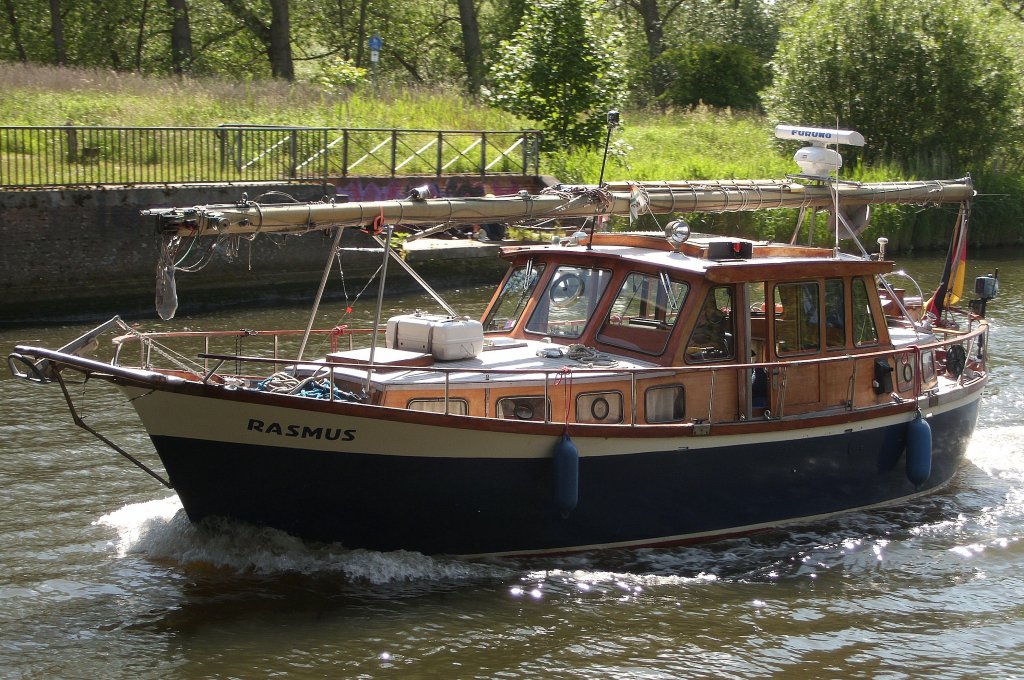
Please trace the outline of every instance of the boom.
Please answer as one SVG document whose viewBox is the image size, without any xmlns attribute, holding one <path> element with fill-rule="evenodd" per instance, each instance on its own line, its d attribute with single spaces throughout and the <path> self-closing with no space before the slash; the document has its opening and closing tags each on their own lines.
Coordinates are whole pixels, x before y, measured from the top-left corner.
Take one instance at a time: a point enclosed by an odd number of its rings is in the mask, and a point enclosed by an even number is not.
<svg viewBox="0 0 1024 680">
<path fill-rule="evenodd" d="M 953 180 L 869 183 L 805 184 L 790 181 L 756 180 L 617 182 L 598 187 L 591 185 L 559 185 L 532 196 L 524 191 L 512 196 L 414 199 L 345 203 L 327 202 L 270 204 L 242 201 L 237 203 L 142 211 L 157 218 L 159 231 L 166 235 L 195 236 L 266 233 L 294 233 L 320 229 L 369 225 L 377 220 L 389 224 L 421 225 L 446 224 L 456 225 L 495 222 L 521 222 L 541 219 L 590 217 L 597 215 L 626 215 L 639 206 L 654 213 L 750 211 L 777 208 L 829 207 L 871 204 L 931 204 L 968 202 L 975 194 L 970 177 Z"/>
</svg>

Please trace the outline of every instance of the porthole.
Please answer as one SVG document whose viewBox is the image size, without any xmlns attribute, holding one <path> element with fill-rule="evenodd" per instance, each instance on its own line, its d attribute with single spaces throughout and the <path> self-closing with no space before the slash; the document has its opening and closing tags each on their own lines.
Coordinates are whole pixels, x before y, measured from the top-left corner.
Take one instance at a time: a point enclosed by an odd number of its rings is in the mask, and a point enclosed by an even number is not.
<svg viewBox="0 0 1024 680">
<path fill-rule="evenodd" d="M 584 393 L 578 395 L 576 399 L 576 421 L 582 423 L 591 423 L 612 424 L 622 422 L 623 399 L 621 393 L 613 391 Z"/>
<path fill-rule="evenodd" d="M 501 418 L 529 421 L 545 421 L 548 416 L 548 406 L 546 400 L 542 397 L 507 397 L 498 399 L 496 407 L 497 416 Z"/>
</svg>

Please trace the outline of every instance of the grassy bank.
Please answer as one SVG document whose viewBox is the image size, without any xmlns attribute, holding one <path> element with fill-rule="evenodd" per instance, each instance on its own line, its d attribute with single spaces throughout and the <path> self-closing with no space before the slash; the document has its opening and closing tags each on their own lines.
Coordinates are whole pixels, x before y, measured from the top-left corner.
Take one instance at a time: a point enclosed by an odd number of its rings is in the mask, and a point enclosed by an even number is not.
<svg viewBox="0 0 1024 680">
<path fill-rule="evenodd" d="M 310 84 L 157 78 L 118 73 L 0 63 L 0 125 L 64 125 L 157 126 L 214 126 L 222 123 L 478 130 L 532 128 L 531 122 L 482 105 L 454 90 L 406 89 L 376 92 L 371 88 L 329 93 Z M 611 180 L 777 178 L 796 171 L 791 149 L 785 150 L 772 138 L 772 123 L 762 116 L 703 108 L 678 112 L 628 111 L 623 113 L 623 127 L 615 132 L 605 178 Z M 983 245 L 1019 244 L 1024 233 L 1024 180 L 1020 176 L 973 173 L 981 194 L 973 207 L 973 242 Z M 953 220 L 947 211 L 894 206 L 877 208 L 867 240 L 885 234 L 895 250 L 944 248 Z M 754 214 L 736 213 L 693 217 L 694 226 L 704 231 L 789 240 L 795 219 L 789 210 Z M 596 182 L 601 172 L 601 151 L 582 151 L 544 155 L 541 171 L 565 182 Z M 862 181 L 908 179 L 893 167 L 859 168 L 847 178 Z M 820 242 L 828 240 L 823 224 Z M 921 172 L 922 177 L 937 178 L 933 173 Z"/>
</svg>

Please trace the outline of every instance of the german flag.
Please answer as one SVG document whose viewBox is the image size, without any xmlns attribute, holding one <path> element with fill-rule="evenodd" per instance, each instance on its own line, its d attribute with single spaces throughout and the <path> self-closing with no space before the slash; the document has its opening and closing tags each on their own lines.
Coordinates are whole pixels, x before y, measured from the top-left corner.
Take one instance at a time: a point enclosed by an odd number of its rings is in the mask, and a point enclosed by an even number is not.
<svg viewBox="0 0 1024 680">
<path fill-rule="evenodd" d="M 941 319 L 944 311 L 961 300 L 963 296 L 963 289 L 966 270 L 969 206 L 962 203 L 954 231 L 940 283 L 935 292 L 925 305 L 925 310 L 938 323 Z"/>
</svg>

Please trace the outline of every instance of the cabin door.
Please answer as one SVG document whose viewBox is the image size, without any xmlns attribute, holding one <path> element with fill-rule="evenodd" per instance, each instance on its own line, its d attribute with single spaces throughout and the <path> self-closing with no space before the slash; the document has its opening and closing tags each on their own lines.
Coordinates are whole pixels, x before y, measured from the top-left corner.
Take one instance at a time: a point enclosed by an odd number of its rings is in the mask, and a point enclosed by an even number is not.
<svg viewBox="0 0 1024 680">
<path fill-rule="evenodd" d="M 773 359 L 782 362 L 772 368 L 768 376 L 770 391 L 770 408 L 773 415 L 780 416 L 814 410 L 820 402 L 820 366 L 816 363 L 802 363 L 806 359 L 812 359 L 820 353 L 822 347 L 821 328 L 821 287 L 818 281 L 799 281 L 795 282 L 781 282 L 772 286 L 772 303 L 767 311 L 773 322 Z"/>
</svg>

